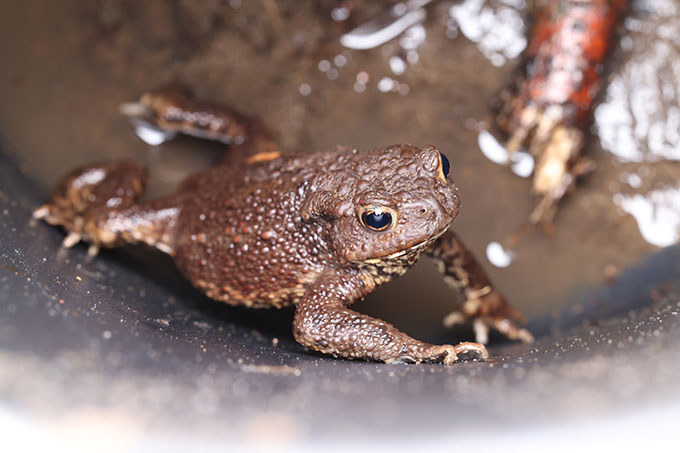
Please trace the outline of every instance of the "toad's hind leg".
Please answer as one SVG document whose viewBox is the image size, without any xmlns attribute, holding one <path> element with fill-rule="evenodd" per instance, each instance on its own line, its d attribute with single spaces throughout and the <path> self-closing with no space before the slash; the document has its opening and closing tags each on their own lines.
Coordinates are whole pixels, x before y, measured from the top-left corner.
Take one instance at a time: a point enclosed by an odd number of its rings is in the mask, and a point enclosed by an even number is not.
<svg viewBox="0 0 680 453">
<path fill-rule="evenodd" d="M 215 140 L 230 145 L 230 152 L 226 154 L 224 162 L 231 162 L 270 159 L 278 156 L 278 148 L 271 135 L 260 121 L 249 118 L 225 106 L 208 102 L 196 100 L 178 91 L 164 90 L 144 93 L 137 102 L 123 103 L 119 109 L 134 125 L 139 136 L 148 143 L 155 145 L 173 138 L 176 134 L 181 133 L 210 140 Z"/>
<path fill-rule="evenodd" d="M 145 188 L 147 172 L 141 164 L 129 161 L 115 161 L 109 163 L 90 165 L 78 168 L 62 179 L 55 189 L 49 202 L 37 209 L 34 213 L 35 218 L 43 219 L 50 224 L 62 226 L 68 233 L 62 245 L 68 248 L 83 240 L 91 244 L 89 253 L 94 256 L 100 247 L 113 247 L 127 243 L 145 243 L 155 247 L 164 252 L 173 254 L 174 231 L 179 210 L 178 201 L 175 197 L 162 198 L 145 203 L 137 203 Z"/>
</svg>

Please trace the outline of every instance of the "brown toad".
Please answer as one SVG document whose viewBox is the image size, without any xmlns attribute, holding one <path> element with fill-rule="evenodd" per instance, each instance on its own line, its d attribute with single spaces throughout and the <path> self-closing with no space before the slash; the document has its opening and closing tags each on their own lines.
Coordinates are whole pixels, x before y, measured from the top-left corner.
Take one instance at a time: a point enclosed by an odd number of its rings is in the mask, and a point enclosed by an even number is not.
<svg viewBox="0 0 680 453">
<path fill-rule="evenodd" d="M 69 233 L 63 243 L 68 248 L 82 239 L 92 244 L 90 252 L 127 243 L 145 243 L 173 256 L 179 269 L 195 286 L 211 298 L 231 304 L 258 307 L 281 307 L 296 303 L 293 329 L 296 340 L 307 347 L 336 356 L 391 362 L 455 362 L 460 352 L 473 352 L 483 359 L 488 356 L 483 344 L 434 345 L 415 340 L 384 321 L 355 312 L 349 307 L 380 285 L 406 272 L 424 252 L 435 259 L 448 282 L 461 292 L 465 301 L 448 319 L 454 322 L 473 320 L 479 341 L 485 341 L 489 327 L 495 327 L 510 338 L 531 341 L 531 334 L 514 323 L 522 317 L 492 286 L 477 263 L 449 228 L 460 208 L 458 190 L 449 176 L 449 160 L 432 146 L 397 145 L 363 151 L 347 147 L 315 154 L 281 153 L 263 126 L 223 107 L 197 102 L 176 93 L 160 92 L 143 95 L 138 103 L 124 105 L 124 110 L 138 126 L 153 127 L 156 133 L 171 135 L 180 132 L 231 143 L 229 151 L 221 165 L 188 178 L 174 195 L 142 203 L 137 201 L 143 193 L 147 171 L 137 163 L 122 161 L 80 167 L 60 182 L 48 204 L 38 209 L 34 216 L 64 227 Z"/>
</svg>

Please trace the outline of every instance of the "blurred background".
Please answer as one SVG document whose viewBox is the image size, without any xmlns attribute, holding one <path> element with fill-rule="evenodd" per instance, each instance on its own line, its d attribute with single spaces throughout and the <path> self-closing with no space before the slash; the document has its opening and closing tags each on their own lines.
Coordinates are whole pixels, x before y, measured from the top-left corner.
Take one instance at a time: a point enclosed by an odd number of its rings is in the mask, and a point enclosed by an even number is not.
<svg viewBox="0 0 680 453">
<path fill-rule="evenodd" d="M 0 4 L 0 140 L 0 426 L 16 439 L 46 437 L 68 445 L 126 448 L 242 445 L 365 442 L 359 445 L 451 444 L 469 445 L 513 441 L 519 446 L 548 444 L 569 430 L 615 433 L 620 426 L 661 428 L 680 411 L 675 384 L 680 376 L 680 248 L 680 1 L 634 0 L 619 26 L 586 152 L 598 166 L 559 206 L 553 238 L 534 230 L 515 247 L 513 263 L 503 269 L 486 260 L 487 245 L 502 240 L 523 222 L 533 205 L 529 181 L 488 160 L 477 143 L 483 131 L 502 137 L 494 125 L 493 99 L 512 78 L 527 42 L 529 7 L 521 0 L 434 1 L 397 36 L 363 51 L 342 46 L 339 37 L 393 7 L 393 1 L 360 2 L 259 0 L 147 1 L 116 0 L 43 2 L 29 1 Z M 59 254 L 60 230 L 30 222 L 30 211 L 44 201 L 60 176 L 81 163 L 128 157 L 147 163 L 151 170 L 149 197 L 170 193 L 185 176 L 212 164 L 225 146 L 184 137 L 154 147 L 144 143 L 117 110 L 119 103 L 135 99 L 142 91 L 172 84 L 190 87 L 199 98 L 222 103 L 266 122 L 284 149 L 318 151 L 344 144 L 365 148 L 396 143 L 433 144 L 451 159 L 453 177 L 460 188 L 463 208 L 453 227 L 482 262 L 497 287 L 527 316 L 538 343 L 519 346 L 492 335 L 491 361 L 450 367 L 385 365 L 329 359 L 304 350 L 295 343 L 290 332 L 291 311 L 255 311 L 222 306 L 200 295 L 181 279 L 170 260 L 142 248 L 107 251 L 88 261 L 85 245 Z M 444 329 L 441 320 L 457 302 L 432 264 L 425 261 L 356 306 L 359 311 L 386 319 L 420 340 L 449 343 L 473 338 L 471 328 Z"/>
</svg>

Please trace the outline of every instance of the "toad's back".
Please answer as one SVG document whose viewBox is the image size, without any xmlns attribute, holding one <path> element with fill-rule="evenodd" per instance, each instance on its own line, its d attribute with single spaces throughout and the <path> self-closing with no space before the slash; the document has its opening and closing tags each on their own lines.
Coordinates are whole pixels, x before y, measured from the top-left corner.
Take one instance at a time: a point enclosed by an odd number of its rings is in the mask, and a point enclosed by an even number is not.
<svg viewBox="0 0 680 453">
<path fill-rule="evenodd" d="M 332 258 L 322 223 L 305 221 L 301 215 L 303 204 L 309 191 L 314 189 L 317 175 L 326 173 L 336 154 L 331 152 L 314 155 L 295 155 L 234 167 L 221 166 L 195 176 L 185 184 L 179 195 L 183 198 L 175 236 L 175 255 L 179 267 L 186 276 L 210 297 L 232 304 L 244 304 L 250 306 L 284 306 L 295 302 L 303 293 L 307 284 L 315 278 Z"/>
</svg>

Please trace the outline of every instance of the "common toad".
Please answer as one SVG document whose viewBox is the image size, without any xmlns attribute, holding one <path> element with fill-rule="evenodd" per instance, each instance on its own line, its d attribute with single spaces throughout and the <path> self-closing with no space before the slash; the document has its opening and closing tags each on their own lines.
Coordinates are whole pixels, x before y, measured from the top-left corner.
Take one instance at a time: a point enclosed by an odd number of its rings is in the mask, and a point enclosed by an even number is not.
<svg viewBox="0 0 680 453">
<path fill-rule="evenodd" d="M 63 243 L 67 248 L 82 240 L 92 244 L 90 251 L 132 243 L 146 243 L 174 257 L 177 266 L 193 285 L 211 298 L 231 304 L 255 307 L 280 307 L 296 304 L 292 330 L 298 342 L 315 350 L 341 357 L 391 362 L 455 362 L 461 353 L 475 353 L 480 359 L 488 356 L 483 344 L 466 342 L 455 345 L 432 345 L 411 338 L 386 322 L 359 313 L 349 308 L 380 285 L 406 272 L 424 252 L 437 262 L 447 282 L 460 291 L 465 301 L 447 320 L 451 323 L 473 320 L 479 342 L 485 342 L 490 326 L 513 339 L 532 341 L 531 334 L 514 323 L 522 317 L 491 285 L 481 268 L 449 228 L 460 208 L 459 191 L 449 176 L 449 160 L 433 146 L 396 145 L 364 151 L 346 147 L 314 154 L 281 153 L 263 125 L 221 106 L 199 102 L 171 91 L 144 94 L 137 103 L 126 104 L 124 110 L 137 125 L 145 124 L 164 134 L 186 133 L 231 144 L 221 165 L 187 178 L 174 195 L 146 202 L 137 202 L 145 189 L 146 171 L 142 165 L 125 160 L 79 167 L 57 185 L 50 202 L 35 211 L 35 217 L 65 228 L 69 233 Z"/>
</svg>

